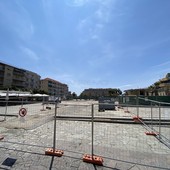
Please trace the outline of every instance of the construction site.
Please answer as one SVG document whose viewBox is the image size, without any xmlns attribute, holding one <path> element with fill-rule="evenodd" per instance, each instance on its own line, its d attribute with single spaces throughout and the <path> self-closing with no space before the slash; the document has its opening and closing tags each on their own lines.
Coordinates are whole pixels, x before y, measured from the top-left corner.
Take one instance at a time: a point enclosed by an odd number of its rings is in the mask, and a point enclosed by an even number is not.
<svg viewBox="0 0 170 170">
<path fill-rule="evenodd" d="M 97 169 L 108 170 L 157 170 L 162 169 L 166 170 L 170 169 L 170 104 L 151 100 L 148 99 L 149 105 L 136 105 L 113 103 L 102 103 L 92 100 L 74 100 L 50 103 L 46 102 L 34 101 L 30 102 L 25 101 L 11 105 L 10 101 L 4 100 L 4 104 L 0 108 L 0 169 L 37 169 L 44 170 L 42 169 L 87 170 Z M 107 109 L 106 105 L 111 107 L 113 109 Z M 102 111 L 100 105 L 105 106 Z M 147 100 L 142 98 L 138 98 L 138 100 Z"/>
</svg>

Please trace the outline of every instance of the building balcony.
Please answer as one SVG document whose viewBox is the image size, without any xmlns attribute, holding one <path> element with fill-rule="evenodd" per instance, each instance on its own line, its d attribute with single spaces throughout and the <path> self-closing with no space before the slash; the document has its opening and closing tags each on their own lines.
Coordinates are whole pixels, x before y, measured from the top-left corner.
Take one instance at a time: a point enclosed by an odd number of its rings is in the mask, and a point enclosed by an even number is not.
<svg viewBox="0 0 170 170">
<path fill-rule="evenodd" d="M 13 75 L 16 76 L 20 76 L 25 77 L 25 76 L 24 72 L 15 72 L 14 70 Z"/>
<path fill-rule="evenodd" d="M 16 81 L 25 82 L 25 78 L 23 77 L 13 77 L 13 80 Z"/>
<path fill-rule="evenodd" d="M 170 83 L 163 83 L 159 84 L 160 89 L 161 88 L 164 87 L 170 87 Z"/>
<path fill-rule="evenodd" d="M 19 81 L 20 82 L 12 82 L 12 86 L 23 87 L 26 85 L 24 83 Z"/>
</svg>

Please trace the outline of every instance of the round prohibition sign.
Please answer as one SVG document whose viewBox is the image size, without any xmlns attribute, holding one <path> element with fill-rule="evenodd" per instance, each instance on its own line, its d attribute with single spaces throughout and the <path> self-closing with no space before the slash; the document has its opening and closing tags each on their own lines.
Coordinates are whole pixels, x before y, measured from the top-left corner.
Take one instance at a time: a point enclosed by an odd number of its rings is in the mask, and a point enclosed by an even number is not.
<svg viewBox="0 0 170 170">
<path fill-rule="evenodd" d="M 27 114 L 27 110 L 25 108 L 21 108 L 19 111 L 19 115 L 22 117 L 23 117 Z"/>
</svg>

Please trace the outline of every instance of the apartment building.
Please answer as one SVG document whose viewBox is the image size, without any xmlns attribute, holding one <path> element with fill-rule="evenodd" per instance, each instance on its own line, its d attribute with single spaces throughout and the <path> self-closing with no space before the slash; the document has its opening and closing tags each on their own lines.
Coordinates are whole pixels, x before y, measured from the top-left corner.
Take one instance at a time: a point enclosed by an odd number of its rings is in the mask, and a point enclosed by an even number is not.
<svg viewBox="0 0 170 170">
<path fill-rule="evenodd" d="M 167 73 L 165 77 L 156 82 L 152 85 L 147 88 L 139 89 L 129 89 L 124 91 L 125 93 L 125 95 L 137 95 L 152 96 L 170 96 L 170 73 Z"/>
<path fill-rule="evenodd" d="M 170 73 L 166 73 L 168 74 L 158 82 L 158 95 L 161 96 L 170 96 Z"/>
<path fill-rule="evenodd" d="M 58 96 L 56 97 L 66 98 L 69 92 L 68 91 L 68 85 L 62 83 L 58 81 L 54 80 L 50 78 L 44 78 L 46 79 L 42 79 L 41 82 L 41 90 L 43 90 L 47 93 L 52 96 Z"/>
<path fill-rule="evenodd" d="M 35 73 L 24 69 L 18 68 L 2 62 L 0 62 L 0 87 L 1 89 L 6 88 L 12 88 L 17 89 L 30 91 L 31 90 L 36 90 L 40 88 L 40 75 L 39 75 Z"/>
<path fill-rule="evenodd" d="M 33 90 L 31 89 L 35 90 L 33 89 L 38 90 L 40 89 L 40 79 L 41 77 L 37 74 L 33 72 L 29 71 L 26 71 L 25 73 L 25 77 L 27 81 L 25 81 L 25 88 L 26 86 L 28 90 Z"/>
<path fill-rule="evenodd" d="M 122 92 L 118 89 L 108 88 L 88 88 L 90 89 L 85 89 L 81 94 L 82 97 L 95 98 L 106 96 L 115 96 L 120 95 L 118 94 Z"/>
</svg>

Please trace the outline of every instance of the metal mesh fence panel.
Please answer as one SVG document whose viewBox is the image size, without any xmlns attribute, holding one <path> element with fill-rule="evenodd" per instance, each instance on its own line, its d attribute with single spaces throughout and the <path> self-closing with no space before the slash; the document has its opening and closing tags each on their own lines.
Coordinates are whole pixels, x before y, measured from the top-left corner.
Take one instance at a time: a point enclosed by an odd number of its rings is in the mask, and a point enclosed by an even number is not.
<svg viewBox="0 0 170 170">
<path fill-rule="evenodd" d="M 42 103 L 29 102 L 23 102 L 21 106 L 19 102 L 12 101 L 12 103 L 8 102 L 9 106 L 8 105 L 7 110 L 5 115 L 1 113 L 1 119 L 3 119 L 0 124 L 0 133 L 4 136 L 4 140 L 2 141 L 1 142 L 1 147 L 7 148 L 12 150 L 16 150 L 24 152 L 24 154 L 32 152 L 43 153 L 44 153 L 44 149 L 47 147 L 52 146 L 53 142 L 52 140 L 53 132 L 53 124 L 55 105 L 53 104 L 47 104 L 42 111 L 43 106 Z M 0 110 L 3 111 L 5 106 L 0 106 Z M 24 110 L 20 110 L 23 109 L 24 107 Z"/>
<path fill-rule="evenodd" d="M 165 104 L 165 105 L 161 107 L 161 134 L 164 141 L 169 147 L 170 149 L 170 104 Z"/>
<path fill-rule="evenodd" d="M 170 148 L 170 108 L 170 104 L 168 103 L 156 101 L 151 100 L 147 99 L 150 104 L 145 112 L 143 111 L 140 112 L 140 115 L 142 119 L 142 123 L 143 123 L 146 125 L 147 129 L 148 132 L 149 130 L 149 134 L 153 134 L 154 131 L 154 135 L 157 134 L 156 137 L 162 142 Z M 145 100 L 144 98 L 140 98 L 140 100 Z"/>
<path fill-rule="evenodd" d="M 48 109 L 46 109 L 42 111 L 42 103 L 28 103 L 30 104 L 25 103 L 21 106 L 19 105 L 9 106 L 7 107 L 7 111 L 5 115 L 1 116 L 4 117 L 6 117 L 6 121 L 2 122 L 1 125 L 8 128 L 14 128 L 19 129 L 17 128 L 28 129 L 32 129 L 39 126 L 52 119 L 54 114 L 54 108 L 55 106 L 51 104 L 52 105 L 48 105 Z M 19 104 L 16 102 L 16 103 L 12 102 L 15 104 Z M 24 109 L 26 110 L 22 110 L 22 108 Z"/>
<path fill-rule="evenodd" d="M 56 144 L 57 148 L 62 149 L 67 152 L 68 156 L 70 154 L 77 153 L 81 154 L 90 152 L 91 144 L 91 125 L 90 121 L 91 109 L 91 105 L 85 105 L 63 104 L 59 104 L 57 108 L 57 114 L 56 118 L 57 123 L 56 130 Z"/>
<path fill-rule="evenodd" d="M 162 143 L 156 138 L 152 136 L 148 136 L 145 134 L 146 130 L 147 130 L 143 124 L 137 124 L 128 118 L 127 120 L 123 117 L 125 114 L 124 110 L 114 111 L 105 111 L 104 116 L 102 114 L 100 121 L 97 120 L 95 116 L 94 117 L 94 155 L 102 156 L 105 158 L 109 158 L 113 160 L 121 160 L 149 166 L 154 166 L 158 168 L 169 168 L 169 163 L 167 160 L 169 157 L 170 152 L 169 148 Z M 94 111 L 94 115 L 100 114 L 97 109 L 98 106 L 96 104 Z M 113 119 L 113 115 L 114 115 L 116 119 Z M 143 111 L 141 108 L 141 112 Z M 111 116 L 110 118 L 109 120 L 109 116 Z"/>
<path fill-rule="evenodd" d="M 119 169 L 119 165 L 115 166 L 114 164 L 114 160 L 122 162 L 137 164 L 144 166 L 168 169 L 170 166 L 170 149 L 165 141 L 165 140 L 169 140 L 170 133 L 169 128 L 169 124 L 165 125 L 159 123 L 164 123 L 163 119 L 168 120 L 169 112 L 169 107 L 162 106 L 150 101 L 151 106 L 139 105 L 116 104 L 115 109 L 100 111 L 99 108 L 99 104 L 89 103 L 84 104 L 80 103 L 77 104 L 64 102 L 60 104 L 47 103 L 43 106 L 42 103 L 24 103 L 23 101 L 22 105 L 9 105 L 7 109 L 5 105 L 0 107 L 1 113 L 6 111 L 6 120 L 3 120 L 4 115 L 1 116 L 2 120 L 0 123 L 0 132 L 5 136 L 4 140 L 0 142 L 0 147 L 7 148 L 13 150 L 18 150 L 22 151 L 21 154 L 36 153 L 44 154 L 45 148 L 53 147 L 55 141 L 55 148 L 64 150 L 66 156 L 73 156 L 81 158 L 84 153 L 92 154 L 104 157 L 104 164 Z M 149 136 L 144 133 L 152 129 L 157 132 L 161 132 L 161 136 Z M 138 114 L 143 119 L 139 122 L 134 122 L 131 117 Z M 20 116 L 19 112 L 21 108 L 25 108 L 27 112 L 25 116 Z M 130 165 L 125 169 L 130 169 L 132 165 Z M 54 126 L 54 122 L 56 122 L 56 127 Z M 162 121 L 154 121 L 158 119 Z"/>
<path fill-rule="evenodd" d="M 61 116 L 65 117 L 63 116 L 68 117 L 87 117 L 91 116 L 91 112 L 89 112 L 90 105 L 88 104 L 81 104 L 77 105 L 73 103 L 74 104 L 70 104 L 68 103 L 66 104 L 59 104 L 58 107 L 57 116 L 59 116 L 63 117 Z"/>
</svg>

